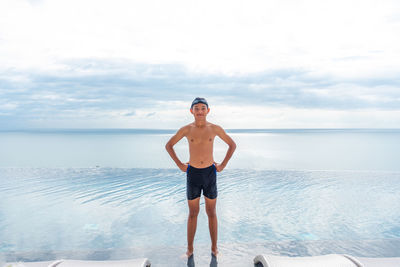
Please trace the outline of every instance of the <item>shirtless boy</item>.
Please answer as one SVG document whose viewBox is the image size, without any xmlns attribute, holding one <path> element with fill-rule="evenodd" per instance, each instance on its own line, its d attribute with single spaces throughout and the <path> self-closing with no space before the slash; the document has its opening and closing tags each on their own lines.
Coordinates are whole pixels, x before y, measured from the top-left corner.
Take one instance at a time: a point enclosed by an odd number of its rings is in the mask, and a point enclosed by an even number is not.
<svg viewBox="0 0 400 267">
<path fill-rule="evenodd" d="M 210 111 L 207 101 L 203 98 L 196 97 L 192 103 L 190 111 L 194 116 L 195 121 L 179 129 L 175 135 L 168 141 L 165 147 L 171 157 L 182 171 L 187 173 L 187 186 L 186 190 L 189 209 L 189 213 L 187 227 L 187 241 L 188 243 L 186 255 L 188 258 L 192 258 L 193 250 L 193 243 L 196 230 L 200 198 L 202 189 L 205 200 L 206 212 L 208 216 L 209 229 L 212 244 L 211 248 L 212 256 L 216 257 L 218 252 L 217 245 L 217 227 L 216 204 L 217 195 L 216 172 L 221 172 L 226 166 L 236 148 L 236 144 L 226 133 L 222 127 L 211 123 L 206 120 L 206 116 Z M 190 155 L 189 162 L 183 164 L 177 157 L 173 147 L 183 136 L 187 138 L 189 145 L 189 153 Z M 229 148 L 224 159 L 221 163 L 216 163 L 213 158 L 213 145 L 215 136 L 221 138 L 225 143 L 229 145 Z"/>
</svg>

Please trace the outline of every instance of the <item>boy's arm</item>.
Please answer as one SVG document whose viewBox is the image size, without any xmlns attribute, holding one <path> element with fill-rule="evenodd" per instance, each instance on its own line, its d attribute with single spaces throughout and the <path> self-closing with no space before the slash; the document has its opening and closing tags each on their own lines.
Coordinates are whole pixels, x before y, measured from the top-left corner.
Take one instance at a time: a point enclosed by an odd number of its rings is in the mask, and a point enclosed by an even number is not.
<svg viewBox="0 0 400 267">
<path fill-rule="evenodd" d="M 223 128 L 217 125 L 216 126 L 216 133 L 225 143 L 229 145 L 229 148 L 225 157 L 223 161 L 218 165 L 221 165 L 221 168 L 218 170 L 221 171 L 225 168 L 227 164 L 234 152 L 236 148 L 236 144 L 230 136 L 226 134 L 226 133 Z"/>
<path fill-rule="evenodd" d="M 172 136 L 165 146 L 166 149 L 169 154 L 176 164 L 182 171 L 186 171 L 187 165 L 182 163 L 178 158 L 173 148 L 174 145 L 180 140 L 187 135 L 188 129 L 185 125 L 184 127 L 180 128 L 174 136 Z"/>
</svg>

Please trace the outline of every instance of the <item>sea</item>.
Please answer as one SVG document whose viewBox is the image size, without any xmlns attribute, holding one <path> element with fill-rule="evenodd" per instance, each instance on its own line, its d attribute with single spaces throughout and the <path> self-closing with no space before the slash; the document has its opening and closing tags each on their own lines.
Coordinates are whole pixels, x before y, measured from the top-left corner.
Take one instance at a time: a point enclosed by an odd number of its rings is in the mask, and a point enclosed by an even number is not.
<svg viewBox="0 0 400 267">
<path fill-rule="evenodd" d="M 187 266 L 182 256 L 186 250 L 186 227 L 188 212 L 186 196 L 186 173 L 179 170 L 165 149 L 165 145 L 177 129 L 19 129 L 0 131 L 0 262 L 23 261 L 41 261 L 57 259 L 112 260 L 148 257 L 153 266 Z M 309 256 L 336 253 L 364 257 L 400 257 L 400 146 L 400 129 L 226 129 L 238 146 L 226 168 L 217 174 L 218 198 L 217 202 L 219 266 L 253 266 L 253 258 L 259 254 L 268 254 L 290 256 Z M 200 204 L 194 251 L 196 266 L 208 266 L 210 259 L 210 239 L 203 197 Z M 214 145 L 214 160 L 221 163 L 229 147 L 217 136 Z M 173 147 L 183 163 L 189 161 L 188 142 L 184 137 Z"/>
</svg>

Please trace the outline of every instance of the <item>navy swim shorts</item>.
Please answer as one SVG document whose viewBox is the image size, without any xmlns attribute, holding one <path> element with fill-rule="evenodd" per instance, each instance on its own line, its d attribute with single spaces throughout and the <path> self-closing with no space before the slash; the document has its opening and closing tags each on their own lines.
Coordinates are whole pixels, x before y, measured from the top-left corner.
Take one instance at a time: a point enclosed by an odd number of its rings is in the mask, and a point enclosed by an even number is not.
<svg viewBox="0 0 400 267">
<path fill-rule="evenodd" d="M 187 176 L 187 186 L 186 190 L 188 200 L 192 200 L 201 196 L 201 190 L 203 190 L 203 195 L 210 199 L 215 199 L 217 196 L 217 188 L 216 179 L 217 173 L 215 165 L 213 163 L 211 166 L 204 168 L 196 168 L 188 164 L 187 171 L 186 170 Z"/>
</svg>

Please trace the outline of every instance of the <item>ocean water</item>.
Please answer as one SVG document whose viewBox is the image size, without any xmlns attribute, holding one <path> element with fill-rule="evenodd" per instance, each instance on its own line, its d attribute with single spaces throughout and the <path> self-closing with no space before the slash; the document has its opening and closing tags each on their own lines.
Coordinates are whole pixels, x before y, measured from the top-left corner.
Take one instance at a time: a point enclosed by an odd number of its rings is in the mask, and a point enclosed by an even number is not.
<svg viewBox="0 0 400 267">
<path fill-rule="evenodd" d="M 336 129 L 326 130 L 322 129 L 306 130 L 227 130 L 237 144 L 237 149 L 227 168 L 237 169 L 278 170 L 364 170 L 400 171 L 400 165 L 398 160 L 400 155 L 400 129 Z M 177 168 L 164 149 L 165 144 L 176 131 L 174 130 L 114 129 L 116 130 L 36 130 L 0 131 L 0 167 L 71 167 L 75 168 L 80 167 L 163 168 Z M 215 137 L 214 157 L 217 162 L 223 161 L 228 146 L 219 138 Z M 187 139 L 183 138 L 175 147 L 176 152 L 183 162 L 189 160 Z"/>
<path fill-rule="evenodd" d="M 53 130 L 0 132 L 0 261 L 28 260 L 33 261 L 61 258 L 102 260 L 148 257 L 155 266 L 186 266 L 179 256 L 185 252 L 186 236 L 187 205 L 185 196 L 186 174 L 175 167 L 164 146 L 175 131 L 161 130 L 80 130 L 68 131 Z M 228 132 L 237 143 L 237 149 L 227 168 L 217 176 L 219 194 L 217 208 L 219 231 L 220 266 L 251 266 L 254 256 L 261 253 L 300 256 L 340 253 L 368 257 L 400 257 L 400 167 L 398 161 L 400 154 L 400 130 L 339 130 L 233 130 Z M 210 243 L 204 201 L 202 199 L 195 241 L 195 258 L 197 266 L 207 266 L 210 259 Z M 217 162 L 223 160 L 227 147 L 221 140 L 216 139 L 214 156 Z M 188 160 L 187 142 L 183 139 L 176 147 L 177 155 L 184 161 Z"/>
</svg>

